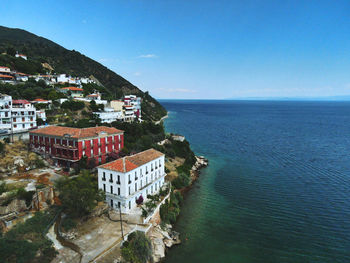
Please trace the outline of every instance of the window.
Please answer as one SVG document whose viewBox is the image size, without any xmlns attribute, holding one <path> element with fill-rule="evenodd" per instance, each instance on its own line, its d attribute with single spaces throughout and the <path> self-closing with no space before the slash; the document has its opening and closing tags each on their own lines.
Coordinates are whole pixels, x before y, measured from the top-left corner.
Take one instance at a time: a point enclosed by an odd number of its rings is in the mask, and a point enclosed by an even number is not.
<svg viewBox="0 0 350 263">
<path fill-rule="evenodd" d="M 26 121 L 25 120 L 24 116 L 23 118 L 22 116 L 22 122 Z"/>
<path fill-rule="evenodd" d="M 135 183 L 135 193 L 137 190 L 137 183 Z"/>
<path fill-rule="evenodd" d="M 138 179 L 136 170 L 135 173 L 135 181 Z"/>
<path fill-rule="evenodd" d="M 120 194 L 120 189 L 119 186 L 117 191 L 119 192 L 117 192 L 119 196 Z"/>
<path fill-rule="evenodd" d="M 112 208 L 113 206 L 113 199 L 110 200 L 111 206 Z"/>
<path fill-rule="evenodd" d="M 130 178 L 130 174 L 128 174 L 128 181 L 129 185 L 131 182 Z"/>
<path fill-rule="evenodd" d="M 16 122 L 16 118 L 15 119 L 14 117 L 13 122 Z"/>
<path fill-rule="evenodd" d="M 110 177 L 109 182 L 113 183 L 113 180 L 112 173 L 110 173 Z"/>
<path fill-rule="evenodd" d="M 120 184 L 120 175 L 118 175 L 117 179 L 118 177 L 117 184 Z"/>
<path fill-rule="evenodd" d="M 106 191 L 106 186 L 107 185 L 103 184 L 103 189 L 105 193 Z"/>
<path fill-rule="evenodd" d="M 33 127 L 33 124 L 31 122 L 30 126 Z M 51 148 L 50 147 L 50 149 L 51 149 Z"/>
<path fill-rule="evenodd" d="M 17 128 L 17 125 L 16 124 L 12 125 L 15 127 L 13 128 Z"/>
<path fill-rule="evenodd" d="M 106 180 L 105 176 L 105 172 L 103 172 L 103 175 L 102 180 L 105 181 Z"/>
<path fill-rule="evenodd" d="M 25 124 L 22 124 L 22 128 L 25 128 Z"/>
<path fill-rule="evenodd" d="M 129 196 L 131 193 L 131 187 L 129 185 Z"/>
<path fill-rule="evenodd" d="M 113 194 L 113 186 L 110 186 L 110 193 Z"/>
<path fill-rule="evenodd" d="M 129 209 L 131 209 L 131 201 L 129 201 Z"/>
</svg>

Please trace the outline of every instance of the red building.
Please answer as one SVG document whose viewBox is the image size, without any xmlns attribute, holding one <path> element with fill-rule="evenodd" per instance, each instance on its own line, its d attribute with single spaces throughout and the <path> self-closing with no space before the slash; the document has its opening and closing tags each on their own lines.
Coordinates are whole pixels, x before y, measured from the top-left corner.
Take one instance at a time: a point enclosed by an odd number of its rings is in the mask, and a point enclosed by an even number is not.
<svg viewBox="0 0 350 263">
<path fill-rule="evenodd" d="M 32 131 L 29 133 L 30 137 L 30 146 L 33 151 L 51 158 L 52 158 L 57 166 L 69 166 L 77 162 L 85 155 L 90 160 L 94 158 L 97 164 L 105 163 L 107 155 L 110 153 L 117 153 L 124 147 L 124 132 L 115 128 L 102 126 L 82 129 L 56 126 L 49 126 Z"/>
</svg>

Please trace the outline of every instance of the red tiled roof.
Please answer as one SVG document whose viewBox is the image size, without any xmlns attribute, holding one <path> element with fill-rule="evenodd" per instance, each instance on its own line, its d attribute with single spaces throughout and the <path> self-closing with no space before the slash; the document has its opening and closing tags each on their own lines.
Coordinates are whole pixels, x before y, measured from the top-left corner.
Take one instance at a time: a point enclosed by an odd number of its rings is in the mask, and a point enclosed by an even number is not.
<svg viewBox="0 0 350 263">
<path fill-rule="evenodd" d="M 83 91 L 83 89 L 82 88 L 74 87 L 65 87 L 61 89 L 65 90 L 78 91 Z"/>
<path fill-rule="evenodd" d="M 0 66 L 0 68 L 10 69 L 8 67 Z"/>
<path fill-rule="evenodd" d="M 122 173 L 128 172 L 141 166 L 164 155 L 164 154 L 152 148 L 147 150 L 131 156 L 124 157 L 108 163 L 99 166 L 99 168 L 102 168 L 119 172 L 124 172 Z"/>
<path fill-rule="evenodd" d="M 69 137 L 74 138 L 80 139 L 85 138 L 96 137 L 100 134 L 98 133 L 104 132 L 108 134 L 108 135 L 115 134 L 123 133 L 123 131 L 115 128 L 107 127 L 103 126 L 86 128 L 76 128 L 57 126 L 49 126 L 47 127 L 41 128 L 30 132 L 31 134 L 35 134 L 48 135 L 62 137 L 65 135 L 69 135 Z"/>
<path fill-rule="evenodd" d="M 21 99 L 19 100 L 13 100 L 13 104 L 30 104 L 30 102 L 26 100 Z"/>
<path fill-rule="evenodd" d="M 0 78 L 8 78 L 13 79 L 14 77 L 13 76 L 5 75 L 0 74 Z"/>
<path fill-rule="evenodd" d="M 88 95 L 88 97 L 98 97 L 100 95 L 96 94 L 92 94 Z"/>
<path fill-rule="evenodd" d="M 32 101 L 37 102 L 47 102 L 48 100 L 43 99 L 39 98 L 36 99 Z"/>
</svg>

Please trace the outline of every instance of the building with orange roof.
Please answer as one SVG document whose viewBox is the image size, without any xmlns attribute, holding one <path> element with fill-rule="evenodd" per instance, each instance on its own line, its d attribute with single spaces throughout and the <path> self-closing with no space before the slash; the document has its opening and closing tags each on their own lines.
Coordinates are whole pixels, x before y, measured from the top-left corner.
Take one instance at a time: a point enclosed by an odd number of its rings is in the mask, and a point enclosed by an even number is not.
<svg viewBox="0 0 350 263">
<path fill-rule="evenodd" d="M 76 98 L 82 98 L 83 96 L 83 89 L 78 87 L 73 87 L 73 86 L 71 87 L 67 87 L 61 88 L 61 92 L 68 94 L 70 94 L 71 97 Z"/>
<path fill-rule="evenodd" d="M 154 149 L 150 149 L 134 155 L 121 158 L 116 160 L 99 166 L 98 169 L 98 187 L 106 193 L 106 201 L 112 208 L 117 209 L 121 208 L 122 213 L 130 213 L 137 205 L 136 201 L 142 196 L 143 200 L 147 199 L 147 195 L 152 195 L 158 193 L 163 186 L 165 181 L 164 154 Z"/>
<path fill-rule="evenodd" d="M 99 164 L 105 163 L 108 155 L 112 153 L 119 153 L 124 145 L 124 132 L 115 128 L 102 126 L 98 127 L 82 128 L 76 128 L 57 126 L 49 126 L 31 131 L 29 135 L 31 149 L 36 152 L 54 160 L 55 165 L 69 167 L 80 160 L 84 156 L 88 157 L 88 161 L 94 161 L 96 165 Z"/>
</svg>

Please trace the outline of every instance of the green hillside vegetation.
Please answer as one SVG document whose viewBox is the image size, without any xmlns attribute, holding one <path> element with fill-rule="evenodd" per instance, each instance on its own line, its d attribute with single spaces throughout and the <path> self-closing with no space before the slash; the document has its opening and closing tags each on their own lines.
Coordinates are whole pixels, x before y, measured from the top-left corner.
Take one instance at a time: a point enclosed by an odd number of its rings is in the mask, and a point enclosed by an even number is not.
<svg viewBox="0 0 350 263">
<path fill-rule="evenodd" d="M 47 39 L 40 37 L 21 29 L 14 29 L 0 26 L 0 55 L 0 65 L 9 66 L 13 69 L 26 73 L 41 73 L 49 69 L 40 68 L 40 63 L 47 63 L 53 68 L 55 73 L 63 73 L 74 76 L 86 77 L 93 76 L 106 88 L 106 95 L 110 98 L 120 99 L 123 95 L 134 94 L 143 98 L 143 118 L 147 120 L 157 120 L 166 114 L 166 110 L 153 98 L 147 93 L 143 92 L 124 78 L 97 62 L 74 50 L 68 50 L 61 46 Z M 23 59 L 13 57 L 16 51 L 28 55 L 28 62 Z"/>
</svg>

